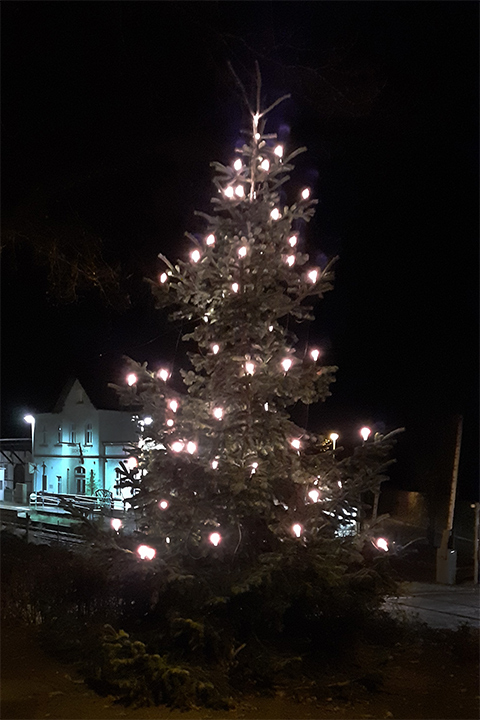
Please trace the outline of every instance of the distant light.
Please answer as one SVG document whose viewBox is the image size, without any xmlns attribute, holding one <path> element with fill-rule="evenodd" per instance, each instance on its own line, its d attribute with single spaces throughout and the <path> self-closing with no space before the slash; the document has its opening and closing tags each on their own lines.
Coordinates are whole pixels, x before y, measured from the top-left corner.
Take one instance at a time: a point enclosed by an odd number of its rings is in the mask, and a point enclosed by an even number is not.
<svg viewBox="0 0 480 720">
<path fill-rule="evenodd" d="M 239 158 L 237 159 L 236 159 L 233 165 L 234 169 L 238 172 L 242 169 L 243 165 L 243 163 L 241 159 Z"/>
<path fill-rule="evenodd" d="M 245 372 L 250 375 L 253 375 L 255 371 L 255 364 L 252 362 L 246 362 L 245 365 Z"/>
<path fill-rule="evenodd" d="M 209 246 L 213 246 L 215 243 L 216 239 L 214 234 L 209 234 L 206 238 L 206 244 Z"/>
<path fill-rule="evenodd" d="M 138 459 L 132 456 L 128 458 L 125 464 L 128 469 L 132 469 L 138 466 Z"/>
<path fill-rule="evenodd" d="M 303 527 L 299 524 L 297 523 L 292 526 L 292 530 L 294 534 L 296 537 L 300 537 L 301 536 L 303 531 Z"/>
<path fill-rule="evenodd" d="M 318 359 L 320 354 L 320 351 L 317 349 L 313 349 L 312 351 L 311 349 L 310 355 L 314 361 L 315 363 Z"/>
<path fill-rule="evenodd" d="M 137 381 L 138 380 L 137 376 L 133 373 L 131 373 L 127 375 L 126 380 L 127 384 L 130 386 L 134 385 Z"/>
<path fill-rule="evenodd" d="M 292 360 L 289 358 L 284 358 L 286 359 L 282 360 L 281 364 L 285 372 L 288 372 L 292 365 Z"/>
<path fill-rule="evenodd" d="M 142 545 L 138 547 L 137 552 L 142 560 L 143 559 L 152 560 L 155 556 L 157 551 L 153 548 L 145 545 Z"/>
<path fill-rule="evenodd" d="M 119 531 L 122 526 L 122 520 L 118 518 L 112 518 L 111 523 L 111 527 L 117 532 Z"/>
<path fill-rule="evenodd" d="M 291 247 L 295 247 L 297 243 L 298 239 L 296 235 L 292 235 L 288 240 L 289 243 Z"/>
<path fill-rule="evenodd" d="M 301 446 L 300 440 L 298 439 L 292 439 L 290 442 L 291 445 L 294 449 L 299 450 Z"/>
<path fill-rule="evenodd" d="M 237 283 L 233 283 L 231 287 L 232 291 L 235 293 L 237 293 L 239 289 L 239 284 Z"/>
<path fill-rule="evenodd" d="M 232 186 L 228 186 L 224 191 L 224 195 L 228 198 L 233 198 L 234 196 L 234 190 Z"/>
<path fill-rule="evenodd" d="M 212 469 L 216 470 L 217 469 L 219 464 L 217 459 L 213 459 L 215 460 L 212 460 L 211 465 Z"/>
<path fill-rule="evenodd" d="M 286 263 L 291 267 L 295 264 L 295 256 L 293 255 L 289 255 L 286 259 Z"/>
<path fill-rule="evenodd" d="M 235 195 L 240 198 L 245 196 L 245 191 L 243 185 L 237 185 L 235 189 Z"/>
<path fill-rule="evenodd" d="M 317 270 L 311 270 L 307 275 L 308 279 L 313 283 L 316 283 L 318 279 L 318 275 L 319 275 Z"/>
<path fill-rule="evenodd" d="M 338 480 L 337 483 L 339 488 L 342 488 L 342 481 Z"/>
<path fill-rule="evenodd" d="M 217 407 L 213 409 L 213 415 L 216 419 L 220 420 L 223 418 L 223 414 L 224 414 L 223 408 L 219 407 Z"/>
<path fill-rule="evenodd" d="M 168 508 L 169 505 L 168 501 L 164 500 L 163 500 L 159 502 L 159 507 L 164 510 Z"/>
<path fill-rule="evenodd" d="M 212 348 L 212 352 L 215 356 L 218 353 L 220 348 L 218 344 L 213 344 L 211 350 Z"/>
<path fill-rule="evenodd" d="M 33 416 L 30 414 L 28 414 L 24 416 L 24 421 L 27 423 L 32 425 L 35 424 L 35 420 Z"/>
<path fill-rule="evenodd" d="M 166 544 L 170 544 L 171 540 L 170 537 L 166 537 L 165 540 Z"/>
<path fill-rule="evenodd" d="M 160 276 L 160 283 L 165 283 L 167 281 L 168 277 L 166 272 L 163 272 Z"/>
<path fill-rule="evenodd" d="M 281 215 L 280 211 L 276 208 L 275 208 L 271 211 L 270 216 L 273 220 L 277 220 L 280 219 Z"/>
<path fill-rule="evenodd" d="M 200 260 L 201 254 L 199 250 L 197 248 L 190 253 L 190 257 L 192 261 L 192 262 L 196 263 Z"/>
<path fill-rule="evenodd" d="M 268 159 L 265 159 L 261 162 L 260 167 L 260 168 L 266 172 L 268 172 L 270 168 L 270 163 Z"/>
<path fill-rule="evenodd" d="M 284 150 L 282 145 L 277 145 L 274 149 L 274 153 L 277 157 L 282 158 L 283 156 Z"/>
<path fill-rule="evenodd" d="M 189 441 L 186 448 L 188 453 L 190 454 L 194 454 L 197 450 L 197 446 L 195 442 L 191 441 Z"/>
<path fill-rule="evenodd" d="M 177 452 L 177 453 L 182 451 L 184 447 L 184 443 L 180 441 L 176 441 L 172 443 L 171 447 L 172 451 Z"/>
<path fill-rule="evenodd" d="M 374 540 L 374 544 L 377 548 L 382 550 L 384 551 L 388 551 L 389 549 L 388 541 L 384 538 L 381 537 Z"/>
<path fill-rule="evenodd" d="M 247 254 L 247 247 L 245 246 L 243 246 L 238 249 L 238 253 L 239 257 L 245 257 Z"/>
<path fill-rule="evenodd" d="M 210 543 L 217 547 L 221 540 L 221 536 L 219 533 L 215 532 L 209 535 L 209 539 Z"/>
<path fill-rule="evenodd" d="M 167 381 L 170 376 L 170 374 L 168 370 L 164 368 L 158 371 L 157 376 L 158 377 L 165 382 Z"/>
<path fill-rule="evenodd" d="M 166 424 L 169 427 L 173 427 L 174 425 L 174 420 L 170 418 L 171 419 L 167 419 Z"/>
<path fill-rule="evenodd" d="M 308 497 L 314 502 L 318 502 L 320 495 L 319 491 L 315 489 L 313 489 L 308 493 Z"/>
<path fill-rule="evenodd" d="M 173 412 L 176 412 L 179 406 L 178 402 L 174 399 L 169 401 L 168 406 Z"/>
<path fill-rule="evenodd" d="M 360 430 L 360 434 L 365 442 L 366 442 L 371 433 L 371 432 L 370 428 L 366 427 L 364 427 Z"/>
<path fill-rule="evenodd" d="M 264 410 L 267 411 L 269 410 L 269 403 L 267 402 L 265 402 L 264 406 Z"/>
<path fill-rule="evenodd" d="M 306 188 L 302 191 L 301 196 L 303 200 L 307 200 L 310 196 L 311 192 L 309 188 Z"/>
</svg>

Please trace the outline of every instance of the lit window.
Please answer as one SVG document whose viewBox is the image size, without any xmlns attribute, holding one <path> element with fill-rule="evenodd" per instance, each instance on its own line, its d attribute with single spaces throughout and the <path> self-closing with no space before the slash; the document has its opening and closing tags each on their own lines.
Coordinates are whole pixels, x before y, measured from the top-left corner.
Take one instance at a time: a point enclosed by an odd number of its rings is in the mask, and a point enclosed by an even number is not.
<svg viewBox="0 0 480 720">
<path fill-rule="evenodd" d="M 93 443 L 93 434 L 92 425 L 93 424 L 89 423 L 86 425 L 85 432 L 85 445 L 92 445 Z"/>
<path fill-rule="evenodd" d="M 70 442 L 72 443 L 76 443 L 76 427 L 73 423 L 71 426 L 70 438 Z"/>
</svg>

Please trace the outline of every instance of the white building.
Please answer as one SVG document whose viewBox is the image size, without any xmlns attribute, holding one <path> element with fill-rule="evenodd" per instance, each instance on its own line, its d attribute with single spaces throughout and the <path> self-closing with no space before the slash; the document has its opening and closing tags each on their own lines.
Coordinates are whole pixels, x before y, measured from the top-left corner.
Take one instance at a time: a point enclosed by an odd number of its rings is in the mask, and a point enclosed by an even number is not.
<svg viewBox="0 0 480 720">
<path fill-rule="evenodd" d="M 33 441 L 33 492 L 43 491 L 56 494 L 71 494 L 92 495 L 99 489 L 110 490 L 116 498 L 122 494 L 114 488 L 117 481 L 119 461 L 128 457 L 127 447 L 137 442 L 138 438 L 132 412 L 100 409 L 93 404 L 79 381 L 75 379 L 67 383 L 53 411 L 49 413 L 35 414 L 32 425 Z"/>
<path fill-rule="evenodd" d="M 33 488 L 33 475 L 30 473 L 33 471 L 31 447 L 31 440 L 27 438 L 15 438 L 11 439 L 0 439 L 0 501 L 13 501 L 21 503 L 27 503 L 29 495 Z"/>
</svg>

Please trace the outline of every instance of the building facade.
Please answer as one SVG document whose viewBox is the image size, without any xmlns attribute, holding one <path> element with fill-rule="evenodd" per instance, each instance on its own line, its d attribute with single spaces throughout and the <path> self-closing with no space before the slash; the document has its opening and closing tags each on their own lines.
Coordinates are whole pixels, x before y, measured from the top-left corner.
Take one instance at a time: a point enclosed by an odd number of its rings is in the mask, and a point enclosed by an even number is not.
<svg viewBox="0 0 480 720">
<path fill-rule="evenodd" d="M 20 503 L 28 502 L 28 498 L 33 489 L 33 468 L 31 439 L 25 438 L 14 438 L 12 439 L 0 439 L 0 501 L 16 501 Z"/>
<path fill-rule="evenodd" d="M 42 491 L 57 494 L 94 495 L 97 490 L 103 489 L 110 490 L 116 498 L 128 496 L 115 488 L 118 476 L 119 461 L 129 457 L 128 447 L 139 441 L 132 412 L 98 409 L 91 401 L 79 380 L 69 381 L 52 413 L 35 414 L 32 426 L 33 442 L 33 492 Z"/>
</svg>

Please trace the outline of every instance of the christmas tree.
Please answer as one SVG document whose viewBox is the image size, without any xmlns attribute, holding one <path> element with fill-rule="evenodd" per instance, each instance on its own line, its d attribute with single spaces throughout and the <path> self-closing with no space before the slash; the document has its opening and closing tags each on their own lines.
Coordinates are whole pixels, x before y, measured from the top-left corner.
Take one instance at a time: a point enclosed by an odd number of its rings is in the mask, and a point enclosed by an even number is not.
<svg viewBox="0 0 480 720">
<path fill-rule="evenodd" d="M 122 486 L 132 488 L 131 504 L 141 519 L 141 527 L 163 557 L 230 556 L 240 565 L 292 543 L 307 545 L 345 536 L 360 518 L 362 492 L 379 488 L 392 439 L 378 436 L 357 448 L 353 456 L 339 460 L 330 439 L 295 425 L 287 411 L 299 402 L 307 405 L 325 400 L 336 368 L 321 365 L 319 349 L 299 344 L 294 325 L 313 321 L 312 305 L 333 287 L 332 261 L 324 267 L 313 266 L 303 250 L 307 226 L 316 204 L 311 188 L 292 183 L 290 205 L 286 188 L 295 159 L 305 148 L 291 150 L 265 131 L 266 116 L 283 98 L 261 111 L 259 81 L 255 109 L 248 106 L 250 126 L 229 165 L 213 162 L 215 194 L 212 214 L 198 213 L 205 227 L 200 235 L 187 234 L 192 246 L 188 259 L 173 263 L 160 254 L 164 269 L 151 284 L 158 308 L 171 310 L 171 320 L 183 322 L 191 369 L 181 371 L 185 392 L 174 392 L 168 368 L 150 369 L 131 360 L 127 383 L 118 389 L 126 405 L 139 407 L 139 446 L 132 449 L 132 468 L 124 467 Z"/>
</svg>

